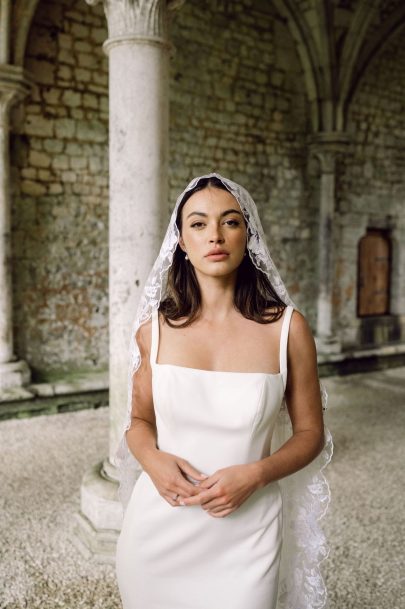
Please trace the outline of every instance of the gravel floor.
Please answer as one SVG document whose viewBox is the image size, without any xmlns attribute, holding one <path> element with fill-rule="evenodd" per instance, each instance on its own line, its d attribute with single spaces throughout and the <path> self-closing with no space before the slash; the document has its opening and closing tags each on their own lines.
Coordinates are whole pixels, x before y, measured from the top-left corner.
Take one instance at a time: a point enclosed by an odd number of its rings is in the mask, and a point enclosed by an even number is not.
<svg viewBox="0 0 405 609">
<path fill-rule="evenodd" d="M 1 488 L 0 553 L 0 609 L 121 609 L 113 566 L 98 565 L 81 557 L 70 539 L 74 513 L 79 507 L 79 490 L 83 472 L 107 454 L 108 430 L 108 409 L 102 409 L 0 422 Z M 334 439 L 334 458 L 326 471 L 332 493 L 332 502 L 323 523 L 332 549 L 323 569 L 328 588 L 330 609 L 401 609 L 405 608 L 403 565 L 404 511 L 401 498 L 404 486 L 405 368 L 396 368 L 389 371 L 323 379 L 329 395 L 329 409 L 325 419 Z"/>
</svg>

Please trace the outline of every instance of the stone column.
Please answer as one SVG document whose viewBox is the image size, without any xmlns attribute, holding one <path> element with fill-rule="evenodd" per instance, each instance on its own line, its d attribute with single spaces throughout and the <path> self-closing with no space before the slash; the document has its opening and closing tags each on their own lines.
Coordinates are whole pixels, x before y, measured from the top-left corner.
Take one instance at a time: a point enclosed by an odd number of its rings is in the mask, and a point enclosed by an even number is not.
<svg viewBox="0 0 405 609">
<path fill-rule="evenodd" d="M 168 215 L 168 150 L 169 72 L 168 9 L 180 6 L 181 2 L 168 3 L 163 0 L 104 0 L 104 7 L 108 24 L 108 38 L 102 46 L 109 59 L 109 173 L 110 179 L 109 232 L 109 323 L 110 345 L 109 364 L 110 386 L 110 429 L 109 458 L 94 466 L 84 477 L 81 490 L 81 506 L 76 533 L 83 549 L 91 552 L 99 561 L 109 561 L 113 558 L 116 537 L 122 522 L 122 508 L 116 497 L 117 481 L 111 459 L 117 448 L 127 407 L 127 385 L 129 340 L 141 290 L 158 252 Z M 98 0 L 86 0 L 90 4 L 96 4 Z"/>
<path fill-rule="evenodd" d="M 405 240 L 405 218 L 398 215 L 395 217 L 395 223 L 391 229 L 392 251 L 392 277 L 391 300 L 391 313 L 399 316 L 403 315 L 403 324 L 405 324 Z M 405 327 L 401 332 L 401 338 L 404 340 Z"/>
<path fill-rule="evenodd" d="M 310 144 L 310 152 L 318 159 L 320 168 L 319 209 L 318 262 L 318 282 L 319 288 L 317 300 L 317 323 L 315 339 L 318 351 L 322 353 L 331 353 L 341 351 L 341 344 L 334 331 L 333 314 L 333 292 L 336 238 L 335 215 L 335 205 L 336 161 L 338 155 L 346 148 L 347 136 L 343 133 L 318 133 L 312 140 Z"/>
<path fill-rule="evenodd" d="M 10 109 L 14 103 L 21 101 L 30 91 L 31 86 L 29 81 L 24 77 L 22 69 L 13 65 L 1 64 L 0 69 L 0 390 L 5 390 L 15 387 L 19 387 L 30 382 L 30 371 L 26 362 L 18 359 L 14 353 L 13 342 L 12 307 L 11 249 L 11 212 L 9 166 L 9 135 Z"/>
</svg>

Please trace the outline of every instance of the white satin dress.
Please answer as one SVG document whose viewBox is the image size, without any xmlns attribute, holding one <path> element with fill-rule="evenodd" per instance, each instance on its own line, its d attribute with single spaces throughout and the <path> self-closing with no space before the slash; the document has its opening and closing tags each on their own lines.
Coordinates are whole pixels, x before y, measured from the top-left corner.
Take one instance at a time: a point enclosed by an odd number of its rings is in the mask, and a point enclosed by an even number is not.
<svg viewBox="0 0 405 609">
<path fill-rule="evenodd" d="M 135 485 L 125 513 L 116 551 L 116 575 L 124 609 L 276 609 L 279 569 L 282 544 L 282 499 L 279 484 L 275 481 L 256 491 L 235 511 L 221 518 L 210 516 L 200 505 L 172 507 L 159 493 L 147 473 L 143 470 Z M 284 313 L 280 338 L 280 373 L 210 371 L 156 362 L 159 334 L 157 311 L 152 315 L 152 334 L 151 357 L 153 394 L 159 448 L 188 460 L 200 472 L 210 475 L 220 468 L 259 460 L 270 455 L 272 434 L 285 389 L 287 377 L 287 340 L 293 306 L 288 306 Z"/>
</svg>

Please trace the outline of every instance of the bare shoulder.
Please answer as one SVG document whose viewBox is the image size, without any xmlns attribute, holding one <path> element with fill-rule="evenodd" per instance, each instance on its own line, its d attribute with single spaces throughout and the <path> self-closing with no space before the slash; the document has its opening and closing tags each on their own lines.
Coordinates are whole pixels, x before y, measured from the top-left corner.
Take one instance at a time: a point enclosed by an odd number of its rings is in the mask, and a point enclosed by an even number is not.
<svg viewBox="0 0 405 609">
<path fill-rule="evenodd" d="M 310 326 L 304 315 L 297 309 L 293 308 L 293 310 L 290 322 L 289 335 L 294 337 L 294 340 L 300 342 L 304 341 L 304 342 L 313 337 Z M 270 307 L 266 308 L 266 313 L 275 314 L 279 312 L 279 318 L 277 321 L 281 326 L 284 320 L 286 313 L 287 306 L 281 310 L 280 307 Z"/>
<path fill-rule="evenodd" d="M 291 316 L 290 325 L 290 333 L 297 339 L 304 339 L 313 338 L 313 334 L 310 326 L 305 316 L 298 310 L 294 308 Z"/>
<path fill-rule="evenodd" d="M 150 354 L 151 346 L 152 322 L 151 317 L 147 321 L 140 325 L 135 335 L 138 346 L 142 355 L 144 354 L 148 355 Z"/>
<path fill-rule="evenodd" d="M 289 332 L 288 347 L 288 352 L 292 360 L 310 363 L 316 361 L 316 347 L 315 342 L 311 328 L 305 316 L 301 312 L 296 309 L 294 309 L 291 316 Z"/>
</svg>

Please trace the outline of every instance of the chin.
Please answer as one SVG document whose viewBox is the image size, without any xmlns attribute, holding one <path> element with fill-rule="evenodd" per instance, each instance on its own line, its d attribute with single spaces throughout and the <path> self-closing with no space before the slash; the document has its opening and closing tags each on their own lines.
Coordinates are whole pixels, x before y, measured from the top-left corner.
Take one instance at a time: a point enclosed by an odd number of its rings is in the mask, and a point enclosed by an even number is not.
<svg viewBox="0 0 405 609">
<path fill-rule="evenodd" d="M 197 271 L 199 271 L 209 276 L 226 276 L 231 274 L 237 271 L 237 270 L 240 265 L 230 264 L 229 265 L 229 261 L 210 263 L 199 269 L 195 267 Z"/>
</svg>

